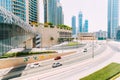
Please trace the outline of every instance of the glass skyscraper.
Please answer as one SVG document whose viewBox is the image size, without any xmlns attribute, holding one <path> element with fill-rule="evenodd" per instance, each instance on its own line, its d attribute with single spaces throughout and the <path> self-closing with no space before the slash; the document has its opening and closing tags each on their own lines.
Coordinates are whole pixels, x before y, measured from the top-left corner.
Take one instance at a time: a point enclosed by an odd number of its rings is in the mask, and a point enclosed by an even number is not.
<svg viewBox="0 0 120 80">
<path fill-rule="evenodd" d="M 57 3 L 57 25 L 62 24 L 63 24 L 63 21 L 64 17 L 63 16 L 63 12 L 61 3 Z"/>
<path fill-rule="evenodd" d="M 45 23 L 48 22 L 52 23 L 54 25 L 63 24 L 63 16 L 62 7 L 60 1 L 61 0 L 43 0 L 44 6 L 44 21 Z"/>
<path fill-rule="evenodd" d="M 119 25 L 119 0 L 108 0 L 108 38 L 113 39 L 117 38 L 116 37 L 116 29 Z"/>
<path fill-rule="evenodd" d="M 85 20 L 83 32 L 88 32 L 88 20 Z"/>
<path fill-rule="evenodd" d="M 76 35 L 76 17 L 74 15 L 72 18 L 72 35 Z"/>
<path fill-rule="evenodd" d="M 25 21 L 26 21 L 26 7 L 25 0 L 0 0 L 0 6 L 13 13 Z"/>
<path fill-rule="evenodd" d="M 82 32 L 82 28 L 83 24 L 82 26 L 83 19 L 83 15 L 81 11 L 80 12 L 78 16 L 78 24 L 79 32 Z"/>
<path fill-rule="evenodd" d="M 29 15 L 28 13 L 29 17 L 29 23 L 32 22 L 38 22 L 38 1 L 36 0 L 29 0 Z"/>
</svg>

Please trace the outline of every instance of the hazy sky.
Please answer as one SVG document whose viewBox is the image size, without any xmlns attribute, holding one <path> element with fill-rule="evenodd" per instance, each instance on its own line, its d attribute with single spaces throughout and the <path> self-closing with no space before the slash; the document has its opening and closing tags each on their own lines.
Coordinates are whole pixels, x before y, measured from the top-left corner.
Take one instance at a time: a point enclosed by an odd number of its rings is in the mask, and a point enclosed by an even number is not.
<svg viewBox="0 0 120 80">
<path fill-rule="evenodd" d="M 78 15 L 81 10 L 83 14 L 83 23 L 85 19 L 88 19 L 89 21 L 89 30 L 90 32 L 95 31 L 102 29 L 103 30 L 107 30 L 107 0 L 61 0 L 62 4 L 65 17 L 64 16 L 65 20 L 65 24 L 72 26 L 71 25 L 71 18 L 74 14 L 77 18 L 77 22 L 76 26 L 78 27 Z"/>
<path fill-rule="evenodd" d="M 107 0 L 61 0 L 62 6 L 63 6 L 64 16 L 64 23 L 67 25 L 71 26 L 71 19 L 73 15 L 76 16 L 77 20 L 76 26 L 78 27 L 78 15 L 81 10 L 83 14 L 83 23 L 85 19 L 88 19 L 89 23 L 89 30 L 90 32 L 95 31 L 97 31 L 101 29 L 102 30 L 107 30 Z M 42 10 L 41 13 L 41 17 L 40 20 L 42 23 L 43 21 L 43 19 L 42 20 L 41 18 L 43 18 L 43 12 Z M 42 6 L 41 4 L 41 8 L 43 8 Z"/>
</svg>

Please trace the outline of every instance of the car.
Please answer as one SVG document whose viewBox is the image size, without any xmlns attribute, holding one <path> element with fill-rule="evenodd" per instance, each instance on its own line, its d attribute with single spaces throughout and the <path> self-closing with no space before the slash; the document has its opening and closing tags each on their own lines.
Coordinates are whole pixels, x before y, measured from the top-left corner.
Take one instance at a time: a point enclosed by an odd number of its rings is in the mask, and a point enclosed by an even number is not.
<svg viewBox="0 0 120 80">
<path fill-rule="evenodd" d="M 57 67 L 62 66 L 62 64 L 58 62 L 54 63 L 53 62 L 52 68 L 56 68 Z"/>
<path fill-rule="evenodd" d="M 61 56 L 58 56 L 54 58 L 54 60 L 58 60 L 61 59 Z"/>
<path fill-rule="evenodd" d="M 87 52 L 87 48 L 84 48 L 83 52 Z"/>
<path fill-rule="evenodd" d="M 85 49 L 83 52 L 87 52 Z"/>
<path fill-rule="evenodd" d="M 30 68 L 35 68 L 40 67 L 40 64 L 38 63 L 34 63 L 30 65 Z"/>
</svg>

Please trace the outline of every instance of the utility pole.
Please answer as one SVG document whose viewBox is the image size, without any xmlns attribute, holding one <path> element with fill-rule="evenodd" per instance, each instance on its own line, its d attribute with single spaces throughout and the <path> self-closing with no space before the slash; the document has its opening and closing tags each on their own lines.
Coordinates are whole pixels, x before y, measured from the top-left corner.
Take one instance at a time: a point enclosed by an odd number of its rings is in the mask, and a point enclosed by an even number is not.
<svg viewBox="0 0 120 80">
<path fill-rule="evenodd" d="M 94 34 L 93 32 L 93 36 L 92 45 L 92 58 L 94 58 Z"/>
</svg>

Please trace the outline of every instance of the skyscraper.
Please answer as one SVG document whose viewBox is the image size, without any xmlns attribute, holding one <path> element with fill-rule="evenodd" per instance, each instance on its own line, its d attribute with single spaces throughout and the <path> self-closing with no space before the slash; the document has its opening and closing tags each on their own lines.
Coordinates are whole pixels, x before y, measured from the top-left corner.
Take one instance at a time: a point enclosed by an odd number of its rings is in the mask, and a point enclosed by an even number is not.
<svg viewBox="0 0 120 80">
<path fill-rule="evenodd" d="M 0 0 L 0 6 L 13 13 L 25 21 L 26 21 L 26 8 L 25 5 L 26 7 L 25 0 Z"/>
<path fill-rule="evenodd" d="M 38 0 L 25 0 L 26 2 L 26 14 L 27 20 L 25 20 L 29 23 L 34 22 L 38 22 Z"/>
<path fill-rule="evenodd" d="M 88 32 L 88 20 L 85 20 L 83 31 L 84 32 Z"/>
<path fill-rule="evenodd" d="M 57 2 L 57 25 L 62 24 L 63 24 L 63 21 L 62 21 L 64 17 L 63 18 L 63 13 L 62 6 L 60 2 Z"/>
<path fill-rule="evenodd" d="M 117 38 L 116 37 L 116 29 L 119 25 L 119 0 L 108 0 L 108 38 L 113 39 Z"/>
<path fill-rule="evenodd" d="M 72 18 L 72 35 L 76 35 L 76 17 L 74 15 Z"/>
<path fill-rule="evenodd" d="M 82 12 L 80 11 L 79 15 L 78 16 L 78 24 L 79 32 L 82 32 L 82 28 L 83 16 Z"/>
<path fill-rule="evenodd" d="M 60 1 L 61 0 L 43 0 L 44 6 L 44 21 L 45 23 L 48 22 L 52 23 L 54 25 L 63 24 L 63 20 L 62 22 L 63 18 L 63 14 L 62 7 Z"/>
<path fill-rule="evenodd" d="M 0 0 L 0 6 L 1 6 L 7 10 L 13 13 L 28 23 L 34 22 L 38 22 L 38 1 L 36 0 Z"/>
</svg>

